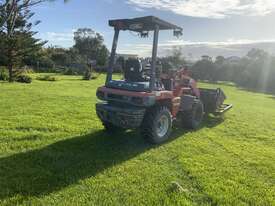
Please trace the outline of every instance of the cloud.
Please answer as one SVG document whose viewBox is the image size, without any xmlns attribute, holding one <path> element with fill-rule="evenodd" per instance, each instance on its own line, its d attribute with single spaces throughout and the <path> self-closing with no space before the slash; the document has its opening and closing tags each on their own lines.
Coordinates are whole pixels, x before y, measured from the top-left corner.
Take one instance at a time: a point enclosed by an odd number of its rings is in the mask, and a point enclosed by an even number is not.
<svg viewBox="0 0 275 206">
<path fill-rule="evenodd" d="M 136 54 L 142 57 L 150 56 L 152 48 L 152 45 L 150 44 L 133 44 L 127 43 L 129 44 L 125 44 L 121 45 L 120 49 L 118 49 L 117 53 L 130 54 Z"/>
<path fill-rule="evenodd" d="M 209 42 L 203 42 L 181 41 L 171 41 L 161 44 L 159 52 L 160 55 L 164 55 L 171 54 L 171 51 L 174 46 L 177 46 L 181 48 L 183 55 L 191 60 L 199 59 L 203 55 L 208 55 L 214 57 L 221 55 L 227 57 L 233 56 L 237 56 L 241 57 L 246 55 L 251 48 L 256 48 L 264 50 L 272 54 L 275 54 L 275 39 L 258 40 L 240 39 L 236 40 L 234 39 L 230 39 L 225 41 Z"/>
<path fill-rule="evenodd" d="M 63 41 L 61 42 L 67 41 L 71 42 L 73 39 L 73 31 L 71 32 L 67 32 L 69 33 L 63 32 L 59 33 L 55 32 L 47 32 L 46 35 L 48 40 L 51 41 Z"/>
<path fill-rule="evenodd" d="M 274 54 L 275 50 L 275 39 L 258 40 L 240 39 L 234 40 L 236 39 L 229 39 L 225 41 L 213 41 L 197 42 L 191 41 L 177 40 L 167 41 L 159 43 L 158 55 L 161 56 L 169 55 L 174 47 L 179 47 L 183 50 L 183 55 L 189 57 L 192 53 L 192 58 L 197 59 L 201 56 L 207 54 L 211 56 L 216 56 L 220 55 L 229 56 L 244 56 L 250 49 L 255 48 L 263 49 L 269 52 Z M 152 45 L 150 44 L 124 44 L 122 50 L 119 50 L 120 53 L 124 53 L 137 54 L 142 57 L 149 56 L 151 55 Z"/>
<path fill-rule="evenodd" d="M 78 29 L 70 29 L 72 30 L 65 29 L 65 31 L 61 32 L 51 32 L 39 33 L 37 34 L 37 38 L 39 38 L 43 40 L 47 40 L 48 41 L 47 45 L 51 45 L 58 46 L 62 47 L 67 48 L 71 47 L 74 43 L 74 32 L 78 31 L 76 30 Z M 103 32 L 98 32 L 102 35 L 105 36 Z"/>
<path fill-rule="evenodd" d="M 217 46 L 224 47 L 222 46 L 240 45 L 254 44 L 263 43 L 275 43 L 275 39 L 254 40 L 253 40 L 247 39 L 229 39 L 225 41 L 214 41 L 196 42 L 180 40 L 171 40 L 164 43 L 162 43 L 159 45 L 163 47 L 168 46 L 168 47 L 175 46 L 194 46 L 198 45 Z"/>
<path fill-rule="evenodd" d="M 212 18 L 216 18 L 216 19 L 228 17 L 233 15 L 254 16 L 264 16 L 271 13 L 275 11 L 275 0 L 127 0 L 127 3 L 133 5 L 138 8 L 149 9 L 147 8 L 153 9 L 170 11 L 177 14 L 185 16 L 197 17 Z"/>
<path fill-rule="evenodd" d="M 41 39 L 46 40 L 48 41 L 47 45 L 51 45 L 58 46 L 62 47 L 67 48 L 71 47 L 73 44 L 73 34 L 75 30 L 70 30 L 72 31 L 64 32 L 50 32 L 40 33 L 36 36 Z"/>
</svg>

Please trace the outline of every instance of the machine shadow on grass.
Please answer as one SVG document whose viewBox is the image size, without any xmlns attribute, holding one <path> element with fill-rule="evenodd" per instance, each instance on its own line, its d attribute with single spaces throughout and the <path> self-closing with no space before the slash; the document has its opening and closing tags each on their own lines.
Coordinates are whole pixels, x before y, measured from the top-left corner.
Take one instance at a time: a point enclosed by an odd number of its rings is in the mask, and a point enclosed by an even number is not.
<svg viewBox="0 0 275 206">
<path fill-rule="evenodd" d="M 140 136 L 137 131 L 118 132 L 114 134 L 107 134 L 104 130 L 100 130 L 85 136 L 80 136 L 60 141 L 40 149 L 35 150 L 6 157 L 0 159 L 0 200 L 20 195 L 24 197 L 45 195 L 59 190 L 72 184 L 76 183 L 80 180 L 91 177 L 109 168 L 133 158 L 138 155 L 152 148 L 158 147 L 145 142 Z M 222 121 L 213 117 L 205 119 L 203 127 L 213 127 Z M 190 131 L 175 128 L 170 142 Z"/>
<path fill-rule="evenodd" d="M 0 199 L 4 199 L 18 195 L 27 196 L 38 196 L 48 194 L 77 182 L 82 179 L 94 176 L 98 173 L 113 166 L 132 158 L 150 148 L 149 144 L 145 143 L 143 139 L 139 137 L 137 132 L 131 131 L 125 133 L 121 132 L 114 134 L 108 134 L 102 130 L 83 136 L 75 137 L 54 143 L 43 148 L 2 158 L 0 160 Z"/>
<path fill-rule="evenodd" d="M 216 116 L 215 116 L 211 114 L 207 114 L 209 115 L 205 115 L 204 120 L 201 127 L 202 128 L 206 127 L 207 128 L 212 128 L 224 122 L 224 114 L 223 114 Z"/>
</svg>

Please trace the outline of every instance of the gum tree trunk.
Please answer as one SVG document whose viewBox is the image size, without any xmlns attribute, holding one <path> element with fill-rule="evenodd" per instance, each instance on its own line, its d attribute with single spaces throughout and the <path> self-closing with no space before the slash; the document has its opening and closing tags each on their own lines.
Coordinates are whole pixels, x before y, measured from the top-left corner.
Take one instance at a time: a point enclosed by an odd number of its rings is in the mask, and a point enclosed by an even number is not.
<svg viewBox="0 0 275 206">
<path fill-rule="evenodd" d="M 14 81 L 13 74 L 13 66 L 10 62 L 7 67 L 8 67 L 9 75 L 9 82 L 13 82 Z"/>
</svg>

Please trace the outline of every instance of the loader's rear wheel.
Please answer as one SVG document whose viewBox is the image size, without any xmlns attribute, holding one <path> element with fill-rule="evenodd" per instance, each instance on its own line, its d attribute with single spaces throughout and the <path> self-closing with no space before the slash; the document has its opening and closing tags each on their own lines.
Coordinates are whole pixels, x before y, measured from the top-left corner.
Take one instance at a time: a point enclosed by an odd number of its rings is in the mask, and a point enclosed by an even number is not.
<svg viewBox="0 0 275 206">
<path fill-rule="evenodd" d="M 172 128 L 172 116 L 168 108 L 166 107 L 156 107 L 146 112 L 141 128 L 141 132 L 145 139 L 152 143 L 157 144 L 159 144 L 167 140 L 170 136 Z"/>
<path fill-rule="evenodd" d="M 204 114 L 204 108 L 202 102 L 198 100 L 199 101 L 194 102 L 194 103 L 191 110 L 190 111 L 186 111 L 182 113 L 182 126 L 186 128 L 193 129 L 198 129 L 200 126 L 202 122 Z"/>
</svg>

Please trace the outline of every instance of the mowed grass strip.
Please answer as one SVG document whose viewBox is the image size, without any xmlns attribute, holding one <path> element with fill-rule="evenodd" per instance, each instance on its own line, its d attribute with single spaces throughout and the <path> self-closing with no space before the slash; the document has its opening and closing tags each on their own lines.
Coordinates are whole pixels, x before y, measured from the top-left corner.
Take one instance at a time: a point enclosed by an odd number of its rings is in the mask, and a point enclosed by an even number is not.
<svg viewBox="0 0 275 206">
<path fill-rule="evenodd" d="M 58 76 L 58 81 L 50 82 L 36 80 L 30 85 L 0 82 L 0 205 L 275 205 L 275 100 L 274 96 L 244 91 L 231 86 L 220 85 L 200 84 L 204 87 L 222 87 L 228 97 L 227 101 L 234 104 L 234 108 L 222 118 L 206 117 L 200 130 L 194 131 L 188 131 L 175 128 L 172 140 L 160 146 L 153 146 L 145 142 L 136 131 L 119 132 L 111 135 L 106 133 L 96 115 L 95 109 L 96 97 L 96 88 L 104 83 L 104 74 L 96 80 L 90 81 L 84 81 L 78 76 Z M 180 191 L 174 184 L 181 186 Z"/>
</svg>

